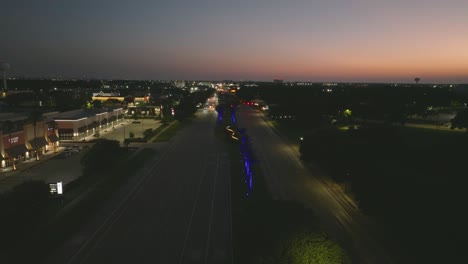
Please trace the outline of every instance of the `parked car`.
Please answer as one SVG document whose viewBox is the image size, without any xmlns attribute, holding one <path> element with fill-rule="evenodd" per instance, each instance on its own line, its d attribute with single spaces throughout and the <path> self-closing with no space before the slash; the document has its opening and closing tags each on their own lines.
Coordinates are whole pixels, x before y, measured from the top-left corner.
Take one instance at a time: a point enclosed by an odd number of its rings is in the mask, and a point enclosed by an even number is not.
<svg viewBox="0 0 468 264">
<path fill-rule="evenodd" d="M 76 154 L 74 153 L 79 153 L 80 150 L 77 148 L 70 147 L 66 147 L 63 152 L 65 153 Z"/>
</svg>

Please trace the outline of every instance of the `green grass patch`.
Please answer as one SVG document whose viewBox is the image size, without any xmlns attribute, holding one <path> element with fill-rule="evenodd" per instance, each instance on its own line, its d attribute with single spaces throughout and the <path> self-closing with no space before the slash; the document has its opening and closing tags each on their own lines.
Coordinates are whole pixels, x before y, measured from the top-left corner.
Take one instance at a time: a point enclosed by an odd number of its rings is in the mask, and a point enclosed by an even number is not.
<svg viewBox="0 0 468 264">
<path fill-rule="evenodd" d="M 348 183 L 351 191 L 359 202 L 359 207 L 367 214 L 373 217 L 383 230 L 389 248 L 394 252 L 398 262 L 411 263 L 456 263 L 468 256 L 460 245 L 468 235 L 466 224 L 468 217 L 459 209 L 465 207 L 464 196 L 468 182 L 466 175 L 466 149 L 468 149 L 468 135 L 449 131 L 387 126 L 377 126 L 345 131 L 328 129 L 307 138 L 308 158 L 312 159 L 328 172 L 336 181 Z"/>
<path fill-rule="evenodd" d="M 168 141 L 174 136 L 175 136 L 178 131 L 184 127 L 185 123 L 183 122 L 177 121 L 173 121 L 172 123 L 163 129 L 162 129 L 160 133 L 155 136 L 152 141 L 155 142 L 163 142 Z"/>
<path fill-rule="evenodd" d="M 148 141 L 152 142 L 156 137 L 158 135 L 167 127 L 168 127 L 168 123 L 163 123 L 162 125 L 157 128 L 153 131 L 154 136 L 151 137 Z"/>
<path fill-rule="evenodd" d="M 276 120 L 267 120 L 268 125 L 269 124 L 275 129 L 279 131 L 281 136 L 285 136 L 288 141 L 293 144 L 297 146 L 299 145 L 301 136 L 302 137 L 304 137 L 304 130 L 299 128 L 295 126 L 288 125 Z"/>
</svg>

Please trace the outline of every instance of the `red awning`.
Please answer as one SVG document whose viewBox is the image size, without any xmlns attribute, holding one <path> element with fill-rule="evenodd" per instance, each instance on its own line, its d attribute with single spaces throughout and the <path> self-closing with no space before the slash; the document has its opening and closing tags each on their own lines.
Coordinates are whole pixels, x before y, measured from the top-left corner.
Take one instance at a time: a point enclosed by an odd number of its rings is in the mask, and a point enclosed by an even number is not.
<svg viewBox="0 0 468 264">
<path fill-rule="evenodd" d="M 11 158 L 15 158 L 19 156 L 24 156 L 25 154 L 28 150 L 25 145 L 17 145 L 10 148 L 4 150 L 8 155 Z"/>
<path fill-rule="evenodd" d="M 50 142 L 54 143 L 60 140 L 59 139 L 55 134 L 54 134 L 52 134 L 48 136 Z"/>
<path fill-rule="evenodd" d="M 47 145 L 48 143 L 46 139 L 42 137 L 38 138 L 36 138 L 28 142 L 31 144 L 31 145 L 33 149 L 38 149 Z"/>
</svg>

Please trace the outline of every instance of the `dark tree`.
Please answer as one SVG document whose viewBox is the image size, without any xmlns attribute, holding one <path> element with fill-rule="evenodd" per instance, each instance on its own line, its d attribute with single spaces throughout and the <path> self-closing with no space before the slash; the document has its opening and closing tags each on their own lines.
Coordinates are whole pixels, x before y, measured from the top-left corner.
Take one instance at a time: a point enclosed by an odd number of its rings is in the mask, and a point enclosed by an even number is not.
<svg viewBox="0 0 468 264">
<path fill-rule="evenodd" d="M 31 112 L 29 118 L 33 125 L 34 129 L 34 139 L 36 139 L 37 135 L 36 129 L 37 125 L 38 122 L 42 120 L 43 116 L 42 117 L 42 112 L 36 110 L 36 111 Z M 40 149 L 38 148 L 35 149 L 36 155 L 36 160 L 39 160 L 39 155 Z"/>
<path fill-rule="evenodd" d="M 451 129 L 459 128 L 462 129 L 466 129 L 468 133 L 468 109 L 464 109 L 460 111 L 459 111 L 455 117 L 456 118 L 452 119 Z"/>
<path fill-rule="evenodd" d="M 118 141 L 110 140 L 97 140 L 91 149 L 85 153 L 81 160 L 81 163 L 84 167 L 85 175 L 89 174 L 100 173 L 110 173 L 109 168 L 119 160 L 122 153 L 122 149 L 121 149 Z"/>
<path fill-rule="evenodd" d="M 92 102 L 93 108 L 102 108 L 102 106 L 103 106 L 101 101 L 99 100 L 95 100 Z"/>
<path fill-rule="evenodd" d="M 56 135 L 56 132 L 58 128 L 58 123 L 54 120 L 52 120 L 47 123 L 49 129 L 50 127 L 53 131 L 53 134 Z M 55 142 L 54 145 L 54 152 L 57 152 L 57 142 Z"/>
<path fill-rule="evenodd" d="M 153 129 L 151 128 L 144 130 L 143 134 L 145 138 L 149 139 L 148 138 L 153 134 Z"/>
</svg>

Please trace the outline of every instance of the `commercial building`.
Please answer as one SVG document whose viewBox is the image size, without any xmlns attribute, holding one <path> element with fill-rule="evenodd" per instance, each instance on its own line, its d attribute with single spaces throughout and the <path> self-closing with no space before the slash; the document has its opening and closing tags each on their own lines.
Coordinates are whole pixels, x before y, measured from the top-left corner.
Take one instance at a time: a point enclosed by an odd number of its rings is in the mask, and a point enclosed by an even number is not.
<svg viewBox="0 0 468 264">
<path fill-rule="evenodd" d="M 105 93 L 101 91 L 101 92 L 97 93 L 93 93 L 92 100 L 93 101 L 99 101 L 104 102 L 110 100 L 116 100 L 120 102 L 129 101 L 129 102 L 138 103 L 148 103 L 150 99 L 150 95 L 138 96 L 121 96 L 117 93 Z"/>
<path fill-rule="evenodd" d="M 0 167 L 3 168 L 10 167 L 14 168 L 15 164 L 32 158 L 38 159 L 46 152 L 52 150 L 56 150 L 59 144 L 59 139 L 55 125 L 47 120 L 41 120 L 34 123 L 25 115 L 9 113 L 0 115 L 0 123 L 1 127 L 0 134 L 1 139 L 0 144 L 0 153 L 1 157 Z"/>
<path fill-rule="evenodd" d="M 39 121 L 32 122 L 27 114 L 4 113 L 0 115 L 0 155 L 0 164 L 1 168 L 10 167 L 14 169 L 15 164 L 32 158 L 39 159 L 41 155 L 48 151 L 56 151 L 61 141 L 74 140 L 81 140 L 87 136 L 98 134 L 102 130 L 110 128 L 124 121 L 124 108 L 110 108 L 108 109 L 81 109 L 59 113 L 57 112 L 43 114 Z"/>
<path fill-rule="evenodd" d="M 133 115 L 142 116 L 146 116 L 157 117 L 161 115 L 161 108 L 160 104 L 159 106 L 146 105 L 144 106 L 129 106 L 127 110 L 127 114 L 130 116 Z"/>
<path fill-rule="evenodd" d="M 54 120 L 58 128 L 58 134 L 61 140 L 82 140 L 87 136 L 96 135 L 102 130 L 110 128 L 124 121 L 124 108 L 95 109 L 91 108 L 92 109 L 81 109 L 54 114 L 50 115 L 49 118 Z"/>
</svg>

